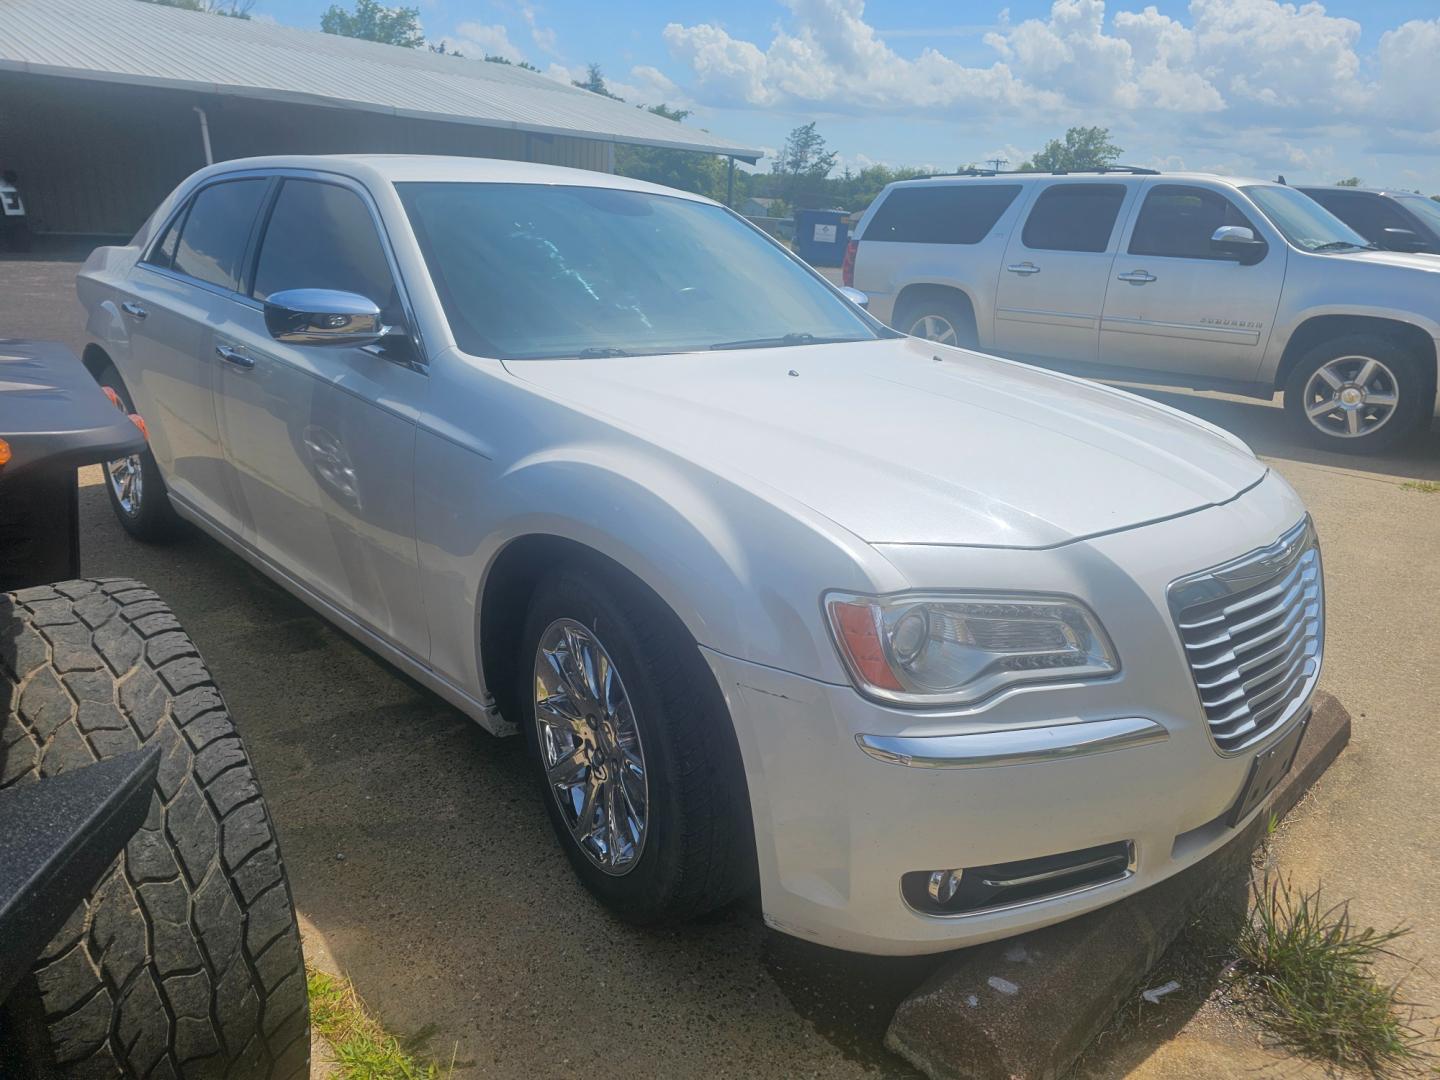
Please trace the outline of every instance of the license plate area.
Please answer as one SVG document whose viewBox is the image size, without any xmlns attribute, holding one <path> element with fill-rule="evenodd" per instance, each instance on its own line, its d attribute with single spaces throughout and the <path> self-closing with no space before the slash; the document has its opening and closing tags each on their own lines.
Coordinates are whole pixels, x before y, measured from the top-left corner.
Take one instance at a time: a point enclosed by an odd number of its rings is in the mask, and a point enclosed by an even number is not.
<svg viewBox="0 0 1440 1080">
<path fill-rule="evenodd" d="M 1255 756 L 1241 794 L 1229 811 L 1228 826 L 1235 827 L 1272 793 L 1291 768 L 1310 719 L 1307 712 L 1280 741 Z"/>
</svg>

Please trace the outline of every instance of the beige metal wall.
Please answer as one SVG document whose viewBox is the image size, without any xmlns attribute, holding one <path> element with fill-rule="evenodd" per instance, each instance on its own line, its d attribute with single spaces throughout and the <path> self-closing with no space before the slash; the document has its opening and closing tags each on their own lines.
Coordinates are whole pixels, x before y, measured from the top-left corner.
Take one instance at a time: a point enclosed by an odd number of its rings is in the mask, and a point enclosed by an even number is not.
<svg viewBox="0 0 1440 1080">
<path fill-rule="evenodd" d="M 126 86 L 102 82 L 0 72 L 0 167 L 16 170 L 35 232 L 129 236 L 179 180 L 205 163 L 196 104 L 206 111 L 216 161 L 261 154 L 368 152 L 448 154 L 533 161 L 603 171 L 612 168 L 611 146 L 606 142 L 561 136 L 546 136 L 458 123 L 406 119 L 355 110 L 305 106 Z"/>
</svg>

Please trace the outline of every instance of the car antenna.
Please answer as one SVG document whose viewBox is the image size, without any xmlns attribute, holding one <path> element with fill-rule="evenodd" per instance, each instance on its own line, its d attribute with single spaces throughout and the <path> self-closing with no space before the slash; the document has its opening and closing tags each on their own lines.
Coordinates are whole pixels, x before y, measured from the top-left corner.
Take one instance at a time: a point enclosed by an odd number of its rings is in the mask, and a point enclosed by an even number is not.
<svg viewBox="0 0 1440 1080">
<path fill-rule="evenodd" d="M 1276 182 L 1281 185 L 1288 186 L 1287 182 L 1283 174 L 1278 174 Z"/>
</svg>

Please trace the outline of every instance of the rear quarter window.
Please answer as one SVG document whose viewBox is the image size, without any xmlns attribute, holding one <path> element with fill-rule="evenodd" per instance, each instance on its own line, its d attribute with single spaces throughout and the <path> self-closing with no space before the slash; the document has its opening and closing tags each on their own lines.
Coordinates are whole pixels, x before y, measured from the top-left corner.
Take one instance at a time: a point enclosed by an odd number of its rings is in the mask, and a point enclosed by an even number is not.
<svg viewBox="0 0 1440 1080">
<path fill-rule="evenodd" d="M 984 239 L 1021 190 L 1020 185 L 984 185 L 947 184 L 893 189 L 877 209 L 861 238 L 865 242 L 878 241 L 943 244 L 975 244 Z"/>
</svg>

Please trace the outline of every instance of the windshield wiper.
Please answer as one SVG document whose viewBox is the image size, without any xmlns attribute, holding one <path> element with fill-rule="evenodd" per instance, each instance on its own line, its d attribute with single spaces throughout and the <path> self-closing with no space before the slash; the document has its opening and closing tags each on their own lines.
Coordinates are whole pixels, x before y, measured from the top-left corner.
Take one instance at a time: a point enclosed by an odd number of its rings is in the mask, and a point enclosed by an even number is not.
<svg viewBox="0 0 1440 1080">
<path fill-rule="evenodd" d="M 792 346 L 800 345 L 840 343 L 867 340 L 862 338 L 844 337 L 820 337 L 807 332 L 792 332 L 781 336 L 740 340 L 716 343 L 709 346 L 710 350 L 724 350 Z"/>
<path fill-rule="evenodd" d="M 581 350 L 575 354 L 576 358 L 584 359 L 631 356 L 631 353 L 624 349 L 617 347 L 608 346 L 604 347 L 589 347 Z"/>
<path fill-rule="evenodd" d="M 1361 244 L 1340 240 L 1325 243 L 1311 249 L 1312 252 L 1318 252 L 1335 251 L 1344 249 L 1367 250 L 1378 250 L 1378 245 L 1373 243 Z"/>
</svg>

